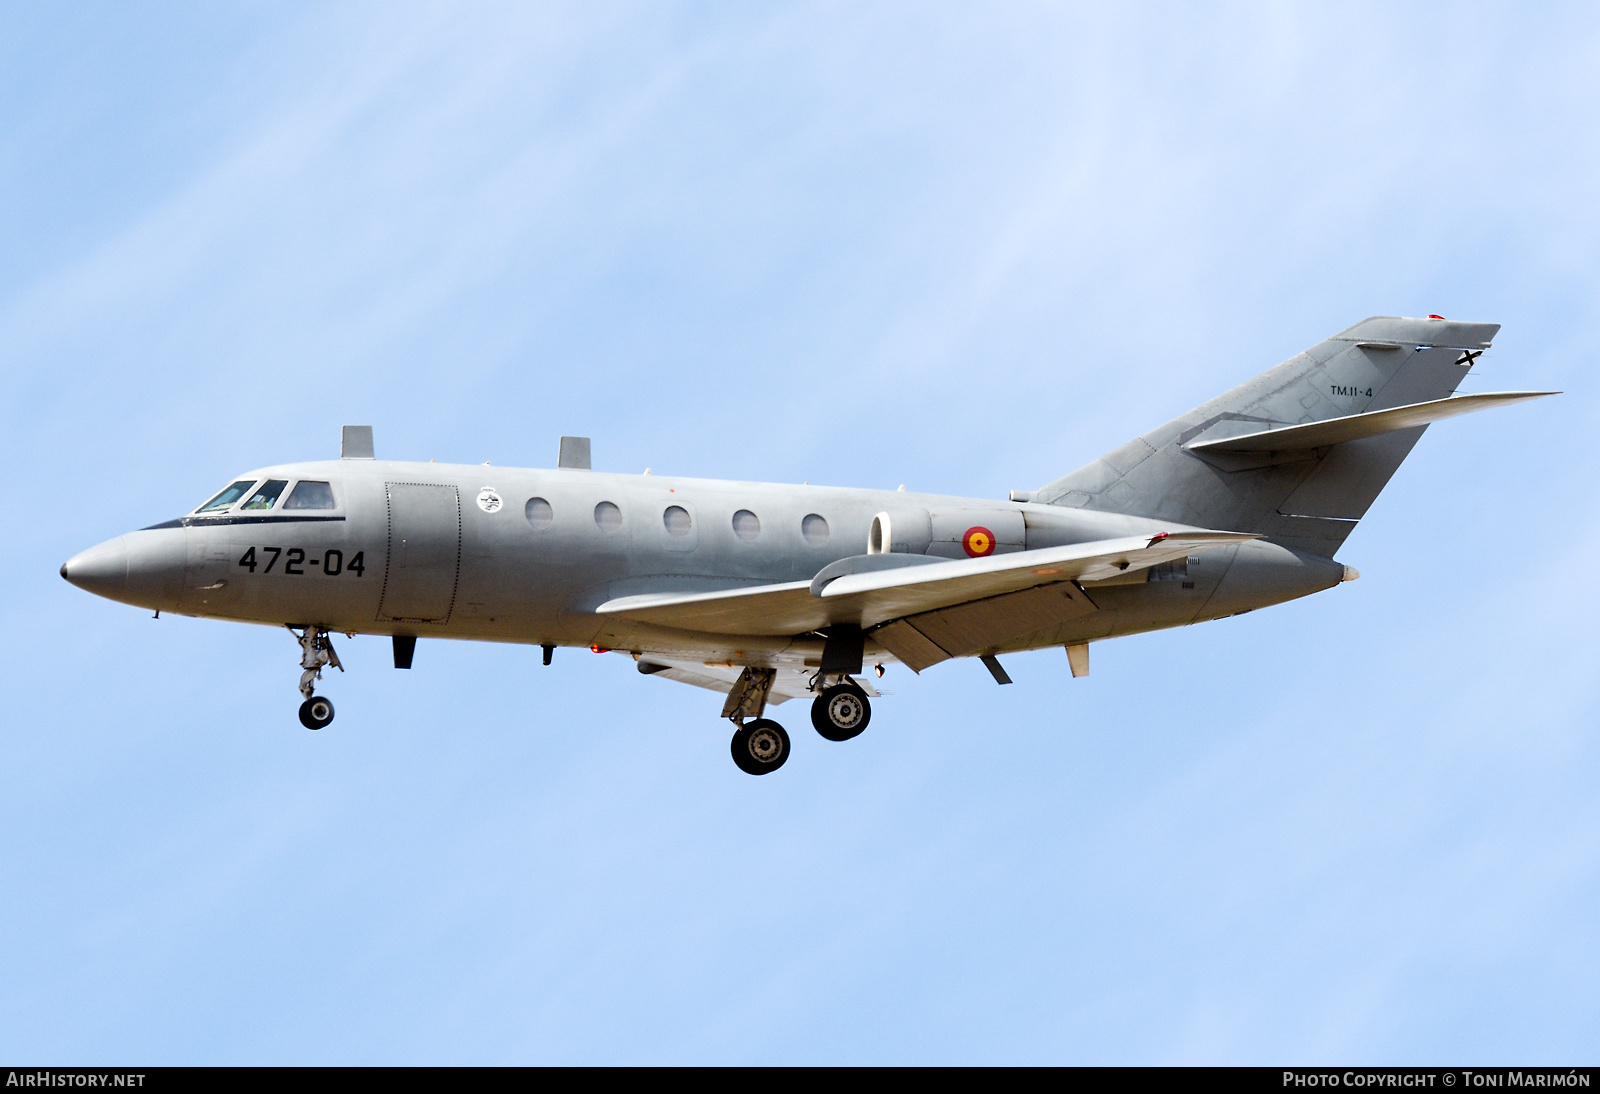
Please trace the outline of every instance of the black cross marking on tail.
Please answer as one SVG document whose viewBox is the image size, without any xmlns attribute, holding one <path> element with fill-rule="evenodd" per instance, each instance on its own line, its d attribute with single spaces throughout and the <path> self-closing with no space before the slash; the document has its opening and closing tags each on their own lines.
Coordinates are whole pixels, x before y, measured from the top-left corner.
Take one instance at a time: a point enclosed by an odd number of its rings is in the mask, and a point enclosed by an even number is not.
<svg viewBox="0 0 1600 1094">
<path fill-rule="evenodd" d="M 1483 354 L 1483 350 L 1475 351 L 1464 351 L 1461 355 L 1455 362 L 1456 365 L 1469 367 Z"/>
</svg>

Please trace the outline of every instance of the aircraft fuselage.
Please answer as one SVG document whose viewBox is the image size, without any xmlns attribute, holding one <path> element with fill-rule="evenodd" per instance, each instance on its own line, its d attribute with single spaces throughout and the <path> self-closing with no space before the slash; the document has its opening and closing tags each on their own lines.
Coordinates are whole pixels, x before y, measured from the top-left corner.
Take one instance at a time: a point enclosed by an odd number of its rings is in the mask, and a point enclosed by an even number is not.
<svg viewBox="0 0 1600 1094">
<path fill-rule="evenodd" d="M 930 541 L 886 546 L 956 559 L 970 554 L 958 537 L 973 525 L 995 529 L 995 554 L 1175 529 L 1173 522 L 1049 506 L 889 491 L 540 469 L 347 459 L 271 466 L 236 477 L 253 483 L 326 481 L 334 495 L 332 509 L 244 511 L 201 512 L 128 534 L 83 553 L 63 567 L 64 576 L 104 596 L 170 613 L 271 624 L 316 625 L 329 632 L 412 635 L 628 650 L 668 650 L 705 658 L 750 660 L 759 651 L 821 654 L 816 636 L 699 634 L 596 615 L 596 606 L 621 597 L 654 592 L 698 592 L 808 580 L 829 563 L 864 553 L 876 514 L 920 510 L 935 514 Z M 1150 581 L 1142 570 L 1129 583 L 1098 583 L 1090 592 L 1101 611 L 1009 645 L 1013 649 L 1081 641 L 1232 614 L 1336 585 L 1344 567 L 1312 564 L 1279 546 L 1255 542 L 1193 557 L 1181 581 Z"/>
</svg>

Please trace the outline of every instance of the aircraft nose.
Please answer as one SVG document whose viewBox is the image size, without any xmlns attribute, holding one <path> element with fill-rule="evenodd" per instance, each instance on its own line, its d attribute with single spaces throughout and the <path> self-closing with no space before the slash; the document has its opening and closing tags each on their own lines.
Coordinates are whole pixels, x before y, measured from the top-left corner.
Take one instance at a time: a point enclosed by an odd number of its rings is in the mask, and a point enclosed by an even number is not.
<svg viewBox="0 0 1600 1094">
<path fill-rule="evenodd" d="M 176 609 L 181 598 L 186 562 L 186 539 L 182 529 L 150 529 L 116 537 L 71 558 L 61 568 L 62 576 L 71 583 L 91 593 L 129 604 L 160 609 Z"/>
<path fill-rule="evenodd" d="M 65 562 L 60 571 L 62 577 L 74 585 L 97 595 L 118 599 L 126 588 L 128 555 L 126 537 L 119 536 L 82 552 Z"/>
</svg>

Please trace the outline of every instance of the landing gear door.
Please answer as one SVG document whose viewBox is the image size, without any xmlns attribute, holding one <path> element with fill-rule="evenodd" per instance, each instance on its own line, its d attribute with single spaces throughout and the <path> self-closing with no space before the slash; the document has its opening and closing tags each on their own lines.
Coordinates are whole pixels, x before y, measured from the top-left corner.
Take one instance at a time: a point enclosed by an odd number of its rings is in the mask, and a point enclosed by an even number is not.
<svg viewBox="0 0 1600 1094">
<path fill-rule="evenodd" d="M 443 623 L 449 620 L 457 589 L 460 568 L 461 524 L 459 492 L 455 486 L 390 482 L 386 486 L 389 524 L 386 572 L 378 613 L 379 621 L 397 621 Z"/>
</svg>

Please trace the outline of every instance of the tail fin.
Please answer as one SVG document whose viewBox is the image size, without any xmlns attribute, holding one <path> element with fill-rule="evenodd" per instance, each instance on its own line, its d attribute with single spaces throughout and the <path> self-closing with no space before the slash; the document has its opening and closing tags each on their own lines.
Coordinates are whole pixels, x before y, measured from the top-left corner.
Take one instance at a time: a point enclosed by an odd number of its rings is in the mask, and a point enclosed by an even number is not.
<svg viewBox="0 0 1600 1094">
<path fill-rule="evenodd" d="M 1424 423 L 1447 415 L 1441 412 L 1371 413 L 1444 399 L 1453 393 L 1499 329 L 1500 325 L 1374 316 L 1033 493 L 1032 501 L 1173 520 L 1200 527 L 1260 533 L 1283 545 L 1332 558 L 1428 426 Z M 1275 429 L 1345 418 L 1370 414 L 1355 424 L 1289 431 L 1276 449 L 1259 438 Z"/>
</svg>

